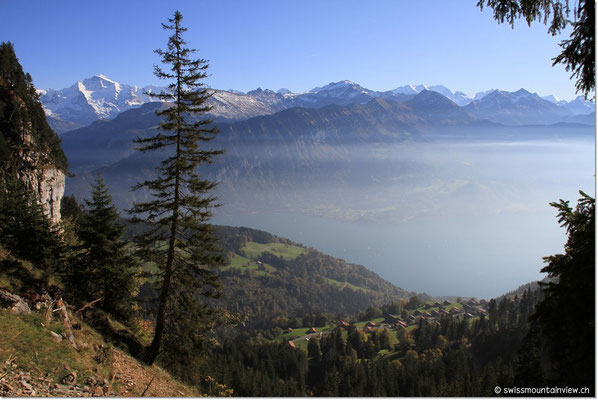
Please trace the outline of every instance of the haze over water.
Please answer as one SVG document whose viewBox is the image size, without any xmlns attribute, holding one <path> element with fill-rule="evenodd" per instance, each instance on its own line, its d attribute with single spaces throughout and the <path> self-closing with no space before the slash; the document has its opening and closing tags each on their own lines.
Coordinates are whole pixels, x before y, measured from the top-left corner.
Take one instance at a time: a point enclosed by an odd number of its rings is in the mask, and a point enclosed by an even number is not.
<svg viewBox="0 0 598 400">
<path fill-rule="evenodd" d="M 320 162 L 334 169 L 333 180 L 324 172 L 325 180 L 312 176 L 299 179 L 315 182 L 311 186 L 298 182 L 296 189 L 257 187 L 245 194 L 245 209 L 224 206 L 215 213 L 214 223 L 258 228 L 297 241 L 349 262 L 363 264 L 391 282 L 405 289 L 437 296 L 447 295 L 491 298 L 543 277 L 539 271 L 543 266 L 542 257 L 562 252 L 566 237 L 565 230 L 559 227 L 555 209 L 548 204 L 561 198 L 576 204 L 580 188 L 594 197 L 594 137 L 589 135 L 570 138 L 563 134 L 560 138 L 529 140 L 444 140 L 427 143 L 376 144 L 343 149 L 343 161 L 331 161 L 322 155 Z"/>
</svg>

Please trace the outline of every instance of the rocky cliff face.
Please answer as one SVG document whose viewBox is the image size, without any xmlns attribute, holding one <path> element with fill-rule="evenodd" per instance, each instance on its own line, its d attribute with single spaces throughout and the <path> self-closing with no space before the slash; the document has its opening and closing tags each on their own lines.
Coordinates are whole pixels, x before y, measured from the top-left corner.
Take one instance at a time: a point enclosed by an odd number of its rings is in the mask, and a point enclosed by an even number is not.
<svg viewBox="0 0 598 400">
<path fill-rule="evenodd" d="M 1 43 L 0 48 L 0 165 L 2 172 L 19 178 L 30 190 L 36 194 L 46 214 L 53 224 L 58 224 L 61 219 L 60 208 L 65 186 L 65 173 L 68 167 L 66 157 L 61 147 L 61 142 L 57 135 L 48 125 L 38 96 L 30 76 L 23 73 L 11 43 Z"/>
<path fill-rule="evenodd" d="M 17 177 L 24 183 L 26 187 L 37 195 L 45 213 L 53 224 L 58 224 L 61 219 L 61 215 L 60 211 L 62 198 L 65 190 L 65 172 L 57 167 L 52 161 L 48 149 L 36 142 L 32 123 L 28 122 L 22 128 L 21 140 L 17 149 L 12 155 L 13 159 L 13 164 L 18 166 L 15 170 Z M 22 112 L 22 107 L 25 107 L 25 103 L 21 101 L 16 103 Z M 3 82 L 0 77 L 0 84 Z"/>
<path fill-rule="evenodd" d="M 45 213 L 53 224 L 58 224 L 61 220 L 61 215 L 60 211 L 62 198 L 65 190 L 65 173 L 59 169 L 53 168 L 44 168 L 22 171 L 19 173 L 19 177 L 25 184 L 29 188 L 38 195 Z"/>
</svg>

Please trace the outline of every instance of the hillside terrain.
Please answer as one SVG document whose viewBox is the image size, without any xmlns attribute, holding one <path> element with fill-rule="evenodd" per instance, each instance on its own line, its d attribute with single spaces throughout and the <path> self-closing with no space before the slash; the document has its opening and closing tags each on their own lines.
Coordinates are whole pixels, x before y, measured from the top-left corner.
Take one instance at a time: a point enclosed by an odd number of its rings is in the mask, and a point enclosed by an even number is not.
<svg viewBox="0 0 598 400">
<path fill-rule="evenodd" d="M 159 367 L 144 365 L 129 354 L 125 347 L 117 348 L 113 337 L 105 335 L 89 324 L 94 319 L 80 308 L 76 309 L 62 300 L 59 287 L 54 286 L 54 291 L 48 292 L 44 289 L 43 271 L 30 262 L 14 256 L 0 246 L 0 395 L 8 397 L 77 397 L 100 396 L 135 397 L 145 396 L 164 397 L 198 396 L 201 392 L 182 383 Z M 114 332 L 126 328 L 115 319 L 107 318 L 108 324 Z"/>
<path fill-rule="evenodd" d="M 318 315 L 326 319 L 345 318 L 363 311 L 367 308 L 406 299 L 417 294 L 395 286 L 363 266 L 348 263 L 299 244 L 263 231 L 241 227 L 216 226 L 215 232 L 219 239 L 220 246 L 226 253 L 226 265 L 220 269 L 220 278 L 223 288 L 221 298 L 213 303 L 231 312 L 245 316 L 245 329 L 260 330 L 283 327 L 290 321 L 294 326 L 305 317 Z M 144 295 L 152 296 L 150 287 L 146 285 L 142 291 Z M 423 299 L 432 299 L 427 294 L 418 294 Z"/>
<path fill-rule="evenodd" d="M 85 345 L 85 349 L 78 352 L 62 339 L 57 339 L 53 330 L 60 332 L 61 325 L 54 322 L 45 327 L 43 313 L 36 312 L 25 316 L 15 316 L 4 310 L 0 310 L 0 332 L 2 336 L 0 340 L 0 358 L 3 363 L 0 369 L 0 395 L 6 397 L 85 397 L 106 396 L 129 397 L 192 397 L 200 395 L 198 391 L 178 381 L 162 369 L 143 365 L 133 357 L 105 342 L 103 338 L 84 324 L 74 336 L 80 343 Z"/>
</svg>

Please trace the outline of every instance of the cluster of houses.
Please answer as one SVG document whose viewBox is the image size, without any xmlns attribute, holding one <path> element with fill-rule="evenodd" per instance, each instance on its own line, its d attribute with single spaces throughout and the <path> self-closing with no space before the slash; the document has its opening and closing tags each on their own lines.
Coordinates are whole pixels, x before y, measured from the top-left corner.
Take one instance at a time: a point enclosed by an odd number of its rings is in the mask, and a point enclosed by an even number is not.
<svg viewBox="0 0 598 400">
<path fill-rule="evenodd" d="M 479 301 L 473 298 L 462 304 L 462 309 L 455 306 L 448 308 L 452 303 L 448 301 L 428 303 L 420 309 L 414 311 L 405 318 L 390 314 L 386 314 L 384 323 L 378 324 L 369 320 L 363 327 L 363 332 L 372 332 L 373 330 L 385 328 L 393 328 L 399 330 L 407 328 L 408 326 L 418 324 L 422 319 L 430 323 L 439 324 L 441 319 L 447 317 L 461 317 L 466 319 L 483 316 L 487 315 L 489 303 L 483 299 Z M 338 322 L 339 328 L 348 329 L 350 324 L 342 320 Z M 312 327 L 305 333 L 308 335 L 313 335 L 317 333 L 316 328 Z M 288 343 L 292 348 L 296 348 L 292 339 Z M 289 327 L 284 333 L 290 333 L 294 330 Z M 317 337 L 321 338 L 323 334 L 321 331 Z M 307 336 L 304 340 L 309 340 L 311 336 Z"/>
<path fill-rule="evenodd" d="M 388 325 L 397 329 L 403 329 L 411 325 L 418 323 L 422 319 L 430 323 L 438 323 L 443 317 L 459 317 L 470 318 L 479 317 L 487 314 L 488 310 L 488 302 L 485 300 L 478 301 L 473 298 L 462 304 L 463 308 L 459 308 L 455 306 L 448 308 L 446 307 L 452 304 L 450 301 L 428 303 L 421 309 L 416 310 L 403 319 L 399 316 L 388 314 L 385 317 L 385 321 Z"/>
</svg>

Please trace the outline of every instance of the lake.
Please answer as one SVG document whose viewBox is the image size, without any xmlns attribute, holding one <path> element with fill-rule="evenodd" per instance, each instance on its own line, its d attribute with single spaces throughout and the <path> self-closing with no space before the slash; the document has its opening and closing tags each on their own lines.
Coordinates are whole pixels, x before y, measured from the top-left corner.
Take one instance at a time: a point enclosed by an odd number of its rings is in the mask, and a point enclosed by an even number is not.
<svg viewBox="0 0 598 400">
<path fill-rule="evenodd" d="M 257 228 L 297 241 L 349 262 L 362 264 L 401 288 L 437 296 L 448 295 L 487 298 L 495 297 L 533 280 L 541 279 L 542 257 L 561 252 L 567 236 L 555 218 L 556 212 L 548 203 L 562 198 L 576 204 L 579 188 L 594 197 L 594 136 L 524 140 L 437 140 L 427 143 L 377 144 L 344 148 L 342 159 L 327 160 L 325 155 L 319 157 L 324 168 L 311 165 L 303 176 L 293 178 L 299 181 L 295 188 L 288 184 L 277 187 L 270 181 L 243 189 L 243 200 L 216 210 L 213 223 Z M 316 177 L 313 171 L 324 171 Z M 226 197 L 221 196 L 221 201 L 226 204 Z"/>
</svg>

